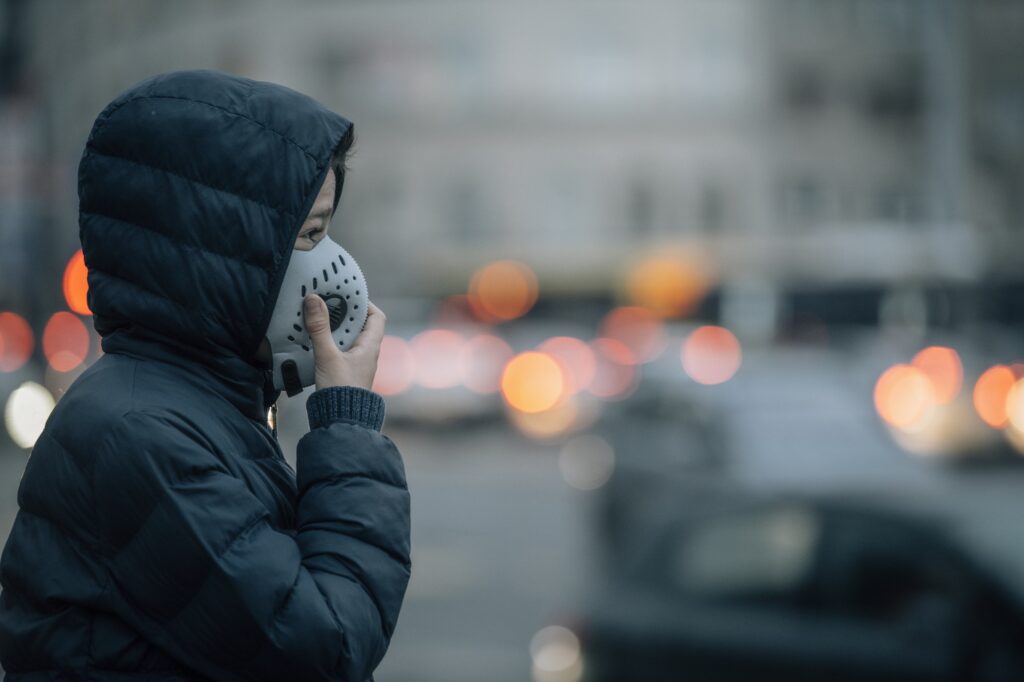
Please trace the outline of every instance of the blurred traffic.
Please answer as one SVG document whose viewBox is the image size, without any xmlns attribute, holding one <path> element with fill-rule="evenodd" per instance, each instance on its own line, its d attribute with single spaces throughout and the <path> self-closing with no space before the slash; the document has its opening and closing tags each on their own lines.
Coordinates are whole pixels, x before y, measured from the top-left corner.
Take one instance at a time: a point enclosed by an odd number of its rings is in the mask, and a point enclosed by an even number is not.
<svg viewBox="0 0 1024 682">
<path fill-rule="evenodd" d="M 406 455 L 413 503 L 413 579 L 395 639 L 375 679 L 587 681 L 685 679 L 1018 680 L 1024 675 L 1024 544 L 1012 521 L 1024 511 L 1024 258 L 1024 40 L 1024 5 L 1003 0 L 648 0 L 626 3 L 465 3 L 187 2 L 6 2 L 0 9 L 0 389 L 7 440 L 0 447 L 0 538 L 13 522 L 18 481 L 48 414 L 72 381 L 102 352 L 88 310 L 86 267 L 78 246 L 75 174 L 84 139 L 98 110 L 118 92 L 152 73 L 179 68 L 216 68 L 305 91 L 355 122 L 356 151 L 331 234 L 362 263 L 371 297 L 389 317 L 374 388 L 388 399 L 385 429 Z M 281 444 L 290 460 L 307 426 L 302 395 L 280 401 Z"/>
</svg>

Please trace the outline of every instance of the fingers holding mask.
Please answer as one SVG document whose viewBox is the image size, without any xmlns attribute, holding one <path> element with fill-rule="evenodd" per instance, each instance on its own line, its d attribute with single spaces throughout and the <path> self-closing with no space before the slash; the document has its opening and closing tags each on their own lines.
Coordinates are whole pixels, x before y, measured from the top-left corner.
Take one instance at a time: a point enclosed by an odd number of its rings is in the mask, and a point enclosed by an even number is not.
<svg viewBox="0 0 1024 682">
<path fill-rule="evenodd" d="M 304 300 L 304 315 L 307 329 L 310 334 L 315 363 L 316 389 L 334 386 L 356 386 L 370 390 L 375 375 L 380 347 L 384 333 L 385 315 L 373 302 L 368 302 L 368 316 L 364 328 L 348 351 L 343 351 L 337 347 L 331 334 L 329 317 L 326 304 L 319 295 L 309 294 Z"/>
<path fill-rule="evenodd" d="M 368 313 L 366 321 L 362 330 L 355 340 L 349 351 L 352 351 L 358 348 L 370 348 L 374 353 L 378 353 L 383 339 L 386 320 L 385 314 L 372 301 L 368 301 Z"/>
<path fill-rule="evenodd" d="M 319 295 L 311 293 L 305 297 L 303 309 L 306 328 L 309 332 L 314 352 L 317 356 L 325 354 L 334 347 L 333 337 L 331 336 L 330 321 L 326 303 Z"/>
</svg>

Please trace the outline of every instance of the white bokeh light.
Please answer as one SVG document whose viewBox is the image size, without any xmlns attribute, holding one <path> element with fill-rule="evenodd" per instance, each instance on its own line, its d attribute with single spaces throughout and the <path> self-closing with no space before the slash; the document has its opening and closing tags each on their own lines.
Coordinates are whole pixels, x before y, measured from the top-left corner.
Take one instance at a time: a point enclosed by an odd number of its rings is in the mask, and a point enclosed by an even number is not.
<svg viewBox="0 0 1024 682">
<path fill-rule="evenodd" d="M 530 652 L 533 663 L 532 669 L 534 682 L 578 682 L 582 676 L 582 661 L 580 643 L 575 634 L 567 628 L 555 625 L 542 628 L 534 635 L 530 643 Z"/>
<path fill-rule="evenodd" d="M 55 405 L 54 398 L 46 388 L 34 382 L 25 382 L 11 393 L 5 407 L 5 424 L 10 437 L 19 447 L 27 449 L 33 447 Z"/>
</svg>

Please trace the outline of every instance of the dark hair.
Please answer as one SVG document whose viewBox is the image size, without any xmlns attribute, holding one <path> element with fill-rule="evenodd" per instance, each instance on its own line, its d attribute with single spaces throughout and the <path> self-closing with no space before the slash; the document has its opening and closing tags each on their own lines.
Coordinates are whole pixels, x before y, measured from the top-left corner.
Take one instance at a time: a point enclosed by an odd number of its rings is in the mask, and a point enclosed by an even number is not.
<svg viewBox="0 0 1024 682">
<path fill-rule="evenodd" d="M 346 173 L 348 169 L 346 163 L 355 141 L 354 126 L 350 125 L 347 131 L 335 149 L 330 162 L 330 166 L 334 170 L 335 174 L 334 209 L 336 211 L 339 202 Z"/>
</svg>

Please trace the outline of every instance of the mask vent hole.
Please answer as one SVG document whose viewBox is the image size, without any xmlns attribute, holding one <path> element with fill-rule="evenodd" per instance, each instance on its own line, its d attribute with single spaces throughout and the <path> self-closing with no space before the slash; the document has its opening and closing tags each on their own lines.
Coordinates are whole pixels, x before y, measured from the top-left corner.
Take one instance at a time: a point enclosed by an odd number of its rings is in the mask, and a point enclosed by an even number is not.
<svg viewBox="0 0 1024 682">
<path fill-rule="evenodd" d="M 296 341 L 296 340 L 293 336 L 289 335 L 287 338 L 291 341 Z"/>
<path fill-rule="evenodd" d="M 327 306 L 330 322 L 330 330 L 334 331 L 339 328 L 348 312 L 347 305 L 345 301 L 339 296 L 335 294 L 329 294 L 323 297 Z"/>
<path fill-rule="evenodd" d="M 336 274 L 338 274 L 338 269 L 336 264 L 332 262 L 331 264 L 332 266 L 333 272 Z"/>
<path fill-rule="evenodd" d="M 316 278 L 314 276 L 313 281 L 313 288 L 314 290 L 317 289 L 318 283 Z"/>
<path fill-rule="evenodd" d="M 346 264 L 344 258 L 339 254 L 338 258 L 342 265 L 343 266 L 347 265 Z"/>
<path fill-rule="evenodd" d="M 293 329 L 294 329 L 298 332 L 302 332 L 302 327 L 297 324 L 293 324 Z"/>
<path fill-rule="evenodd" d="M 323 274 L 325 283 L 330 280 L 329 279 L 326 269 L 325 268 L 322 270 Z"/>
<path fill-rule="evenodd" d="M 301 287 L 301 296 L 304 298 L 306 294 L 306 287 L 307 286 L 303 285 Z"/>
</svg>

